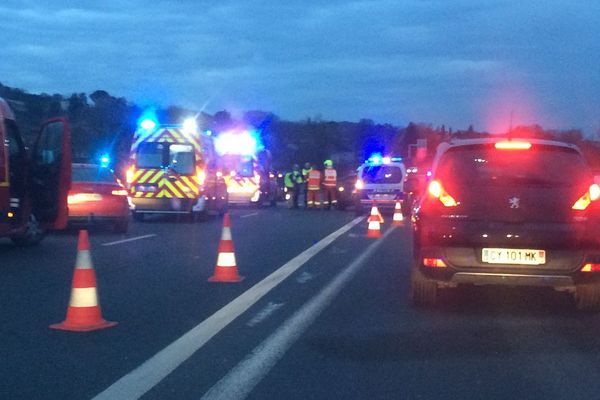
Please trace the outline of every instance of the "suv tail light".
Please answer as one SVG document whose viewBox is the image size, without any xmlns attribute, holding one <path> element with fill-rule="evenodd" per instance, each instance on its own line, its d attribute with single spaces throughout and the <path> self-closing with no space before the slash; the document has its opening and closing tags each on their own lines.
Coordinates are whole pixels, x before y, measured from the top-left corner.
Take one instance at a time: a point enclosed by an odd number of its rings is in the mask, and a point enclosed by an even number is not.
<svg viewBox="0 0 600 400">
<path fill-rule="evenodd" d="M 514 141 L 511 140 L 507 141 L 500 141 L 495 143 L 495 148 L 499 150 L 529 150 L 532 146 L 530 142 L 522 141 Z"/>
<path fill-rule="evenodd" d="M 594 263 L 587 263 L 581 268 L 581 272 L 599 272 L 600 270 L 600 264 Z"/>
<path fill-rule="evenodd" d="M 363 181 L 361 179 L 357 179 L 357 180 L 355 184 L 355 189 L 359 190 L 363 189 L 364 185 Z"/>
<path fill-rule="evenodd" d="M 589 189 L 573 204 L 572 209 L 577 210 L 584 210 L 590 205 L 592 201 L 597 201 L 600 197 L 600 185 L 594 183 L 594 184 L 590 185 Z"/>
<path fill-rule="evenodd" d="M 423 258 L 423 264 L 425 267 L 436 268 L 446 268 L 447 266 L 445 262 L 442 259 L 438 258 Z"/>
<path fill-rule="evenodd" d="M 428 190 L 429 194 L 434 197 L 440 200 L 443 205 L 447 207 L 456 207 L 458 204 L 454 198 L 446 192 L 440 182 L 436 180 L 434 180 L 429 183 Z"/>
</svg>

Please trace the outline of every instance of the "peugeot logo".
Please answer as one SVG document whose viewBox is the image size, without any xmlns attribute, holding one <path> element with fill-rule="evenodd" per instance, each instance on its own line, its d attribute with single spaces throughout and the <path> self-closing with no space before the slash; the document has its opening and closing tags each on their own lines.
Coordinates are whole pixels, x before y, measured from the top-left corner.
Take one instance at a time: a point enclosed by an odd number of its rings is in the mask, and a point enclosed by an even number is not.
<svg viewBox="0 0 600 400">
<path fill-rule="evenodd" d="M 519 208 L 520 204 L 520 199 L 517 197 L 511 197 L 513 198 L 509 198 L 508 201 L 511 209 Z"/>
</svg>

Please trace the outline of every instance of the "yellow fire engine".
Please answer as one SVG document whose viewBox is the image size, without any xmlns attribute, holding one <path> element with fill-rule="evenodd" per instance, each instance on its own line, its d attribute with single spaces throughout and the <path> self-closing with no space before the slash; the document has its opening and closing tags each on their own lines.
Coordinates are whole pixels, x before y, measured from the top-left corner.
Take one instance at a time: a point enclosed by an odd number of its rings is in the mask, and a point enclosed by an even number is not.
<svg viewBox="0 0 600 400">
<path fill-rule="evenodd" d="M 225 182 L 216 173 L 216 154 L 214 148 L 213 138 L 209 132 L 199 132 L 194 119 L 188 120 L 180 125 L 160 125 L 152 119 L 144 119 L 136 130 L 130 152 L 130 163 L 126 176 L 134 219 L 142 221 L 145 214 L 159 213 L 166 214 L 187 214 L 199 218 L 210 212 L 225 213 L 227 206 L 227 192 Z"/>
</svg>

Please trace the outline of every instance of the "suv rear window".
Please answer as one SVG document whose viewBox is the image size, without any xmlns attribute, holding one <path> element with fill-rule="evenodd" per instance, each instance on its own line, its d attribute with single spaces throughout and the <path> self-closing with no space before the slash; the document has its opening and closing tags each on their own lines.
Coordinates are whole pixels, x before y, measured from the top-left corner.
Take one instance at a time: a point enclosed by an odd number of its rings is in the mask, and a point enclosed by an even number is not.
<svg viewBox="0 0 600 400">
<path fill-rule="evenodd" d="M 490 185 L 517 185 L 570 186 L 580 184 L 582 180 L 588 178 L 589 172 L 582 156 L 575 150 L 556 146 L 534 145 L 530 150 L 515 151 L 495 149 L 493 145 L 485 146 L 467 146 L 450 149 L 441 159 L 436 174 L 442 181 L 450 181 L 457 184 L 485 186 Z"/>
<path fill-rule="evenodd" d="M 110 170 L 106 168 L 82 167 L 73 165 L 72 172 L 72 182 L 96 182 L 115 183 L 115 178 L 113 174 Z"/>
<path fill-rule="evenodd" d="M 379 166 L 365 166 L 361 173 L 361 178 L 364 183 L 375 184 L 394 184 L 401 183 L 403 178 L 401 168 L 397 166 L 387 165 L 383 165 Z"/>
</svg>

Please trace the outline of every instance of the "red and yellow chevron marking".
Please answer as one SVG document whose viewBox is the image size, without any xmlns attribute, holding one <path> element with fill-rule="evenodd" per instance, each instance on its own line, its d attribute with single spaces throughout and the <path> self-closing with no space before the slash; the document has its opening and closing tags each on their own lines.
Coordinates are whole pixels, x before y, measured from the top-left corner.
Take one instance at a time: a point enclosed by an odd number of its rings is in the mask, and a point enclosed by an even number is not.
<svg viewBox="0 0 600 400">
<path fill-rule="evenodd" d="M 198 139 L 191 133 L 186 132 L 177 128 L 172 128 L 162 127 L 149 134 L 144 134 L 136 135 L 134 144 L 132 146 L 132 152 L 137 151 L 138 146 L 143 142 L 163 142 L 172 143 L 189 144 L 194 147 L 197 159 L 201 159 L 202 151 L 202 147 Z"/>
<path fill-rule="evenodd" d="M 224 178 L 227 188 L 228 193 L 254 193 L 259 187 L 259 179 L 256 177 L 251 178 L 247 177 L 237 179 L 234 177 L 229 176 L 225 176 Z"/>
<path fill-rule="evenodd" d="M 199 181 L 197 176 L 192 176 L 180 175 L 174 180 L 166 176 L 164 171 L 160 169 L 140 169 L 135 171 L 131 183 L 131 195 L 136 198 L 186 198 L 193 199 L 197 198 L 200 192 L 199 185 Z M 156 190 L 151 192 L 149 191 L 136 191 L 136 187 L 142 185 L 154 186 Z"/>
</svg>

